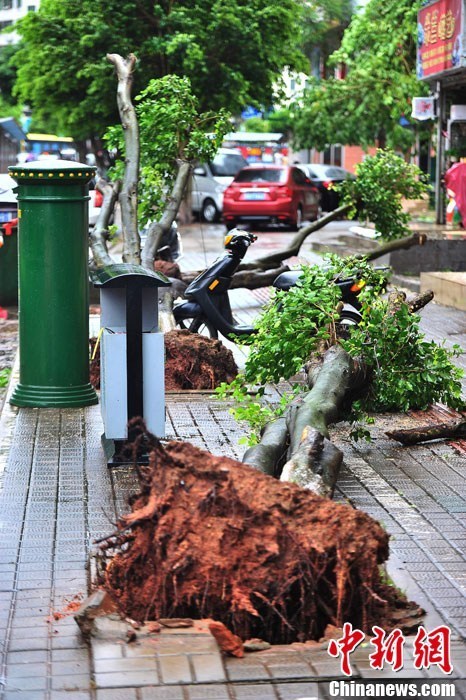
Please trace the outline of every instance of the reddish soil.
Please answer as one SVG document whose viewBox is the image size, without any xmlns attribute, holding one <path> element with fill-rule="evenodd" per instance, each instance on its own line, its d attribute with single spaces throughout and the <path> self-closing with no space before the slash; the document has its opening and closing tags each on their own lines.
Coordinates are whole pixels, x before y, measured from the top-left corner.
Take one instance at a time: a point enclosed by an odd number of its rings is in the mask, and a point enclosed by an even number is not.
<svg viewBox="0 0 466 700">
<path fill-rule="evenodd" d="M 232 354 L 220 341 L 202 336 L 183 330 L 174 330 L 165 334 L 166 359 L 165 364 L 165 387 L 167 391 L 192 390 L 211 390 L 215 388 L 222 382 L 231 382 L 236 375 L 238 370 Z M 90 361 L 90 382 L 95 389 L 100 389 L 100 348 L 98 348 L 95 359 Z M 93 354 L 96 338 L 90 338 L 91 358 Z"/>
<path fill-rule="evenodd" d="M 182 279 L 181 271 L 177 263 L 160 260 L 156 260 L 154 263 L 154 269 L 162 273 L 168 277 L 178 279 Z"/>
<path fill-rule="evenodd" d="M 238 370 L 232 354 L 220 341 L 202 336 L 185 330 L 174 330 L 165 334 L 165 347 L 166 351 L 165 376 L 166 390 L 207 389 L 213 389 L 223 382 L 231 382 L 235 377 Z"/>
<path fill-rule="evenodd" d="M 403 617 L 419 617 L 420 610 L 382 580 L 379 566 L 388 558 L 388 534 L 371 517 L 347 505 L 337 504 L 290 483 L 283 483 L 227 457 L 216 457 L 187 443 L 171 442 L 164 449 L 155 438 L 146 435 L 143 439 L 150 450 L 150 465 L 138 468 L 140 492 L 129 500 L 133 511 L 119 520 L 119 533 L 109 537 L 102 548 L 112 555 L 103 574 L 103 584 L 124 615 L 140 621 L 165 617 L 209 618 L 220 621 L 243 640 L 256 637 L 271 643 L 287 643 L 321 638 L 328 624 L 339 626 L 347 621 L 369 633 L 374 623 L 387 630 L 395 626 L 403 627 Z"/>
</svg>

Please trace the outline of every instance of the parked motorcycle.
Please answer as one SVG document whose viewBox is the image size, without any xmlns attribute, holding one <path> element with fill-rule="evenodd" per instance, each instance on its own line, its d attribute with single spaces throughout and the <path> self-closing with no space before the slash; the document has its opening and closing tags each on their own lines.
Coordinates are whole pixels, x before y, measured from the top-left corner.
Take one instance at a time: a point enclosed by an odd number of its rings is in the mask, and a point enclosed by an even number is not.
<svg viewBox="0 0 466 700">
<path fill-rule="evenodd" d="M 257 240 L 257 236 L 244 230 L 234 229 L 225 237 L 225 253 L 192 281 L 184 292 L 186 300 L 175 306 L 173 310 L 177 326 L 218 339 L 219 332 L 226 338 L 248 336 L 256 332 L 253 326 L 238 324 L 233 317 L 228 292 L 233 276 L 250 246 Z M 340 325 L 355 325 L 361 321 L 360 305 L 358 296 L 361 286 L 355 278 L 335 282 L 340 287 L 342 300 L 344 305 L 340 315 Z M 297 284 L 302 271 L 296 270 L 280 274 L 273 283 L 274 288 L 287 291 Z"/>
</svg>

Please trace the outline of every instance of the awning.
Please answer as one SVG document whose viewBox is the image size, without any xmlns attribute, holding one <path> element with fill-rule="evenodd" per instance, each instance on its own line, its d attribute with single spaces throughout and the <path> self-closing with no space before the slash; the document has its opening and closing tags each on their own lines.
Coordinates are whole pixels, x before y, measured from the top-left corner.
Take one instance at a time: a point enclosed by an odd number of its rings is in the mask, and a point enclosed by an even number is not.
<svg viewBox="0 0 466 700">
<path fill-rule="evenodd" d="M 18 124 L 14 118 L 10 117 L 11 118 L 0 118 L 0 128 L 9 135 L 12 140 L 16 141 L 26 140 L 26 135 L 22 129 Z"/>
</svg>

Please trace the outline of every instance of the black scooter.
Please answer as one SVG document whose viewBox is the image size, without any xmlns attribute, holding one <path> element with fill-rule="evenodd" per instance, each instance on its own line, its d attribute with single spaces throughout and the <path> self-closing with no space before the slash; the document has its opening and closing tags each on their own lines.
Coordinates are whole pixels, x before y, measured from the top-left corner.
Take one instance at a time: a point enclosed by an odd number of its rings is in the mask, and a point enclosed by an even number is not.
<svg viewBox="0 0 466 700">
<path fill-rule="evenodd" d="M 186 300 L 175 306 L 173 312 L 177 325 L 181 328 L 217 338 L 219 332 L 229 340 L 233 337 L 248 336 L 255 332 L 255 327 L 237 324 L 232 313 L 228 293 L 232 278 L 251 244 L 258 238 L 255 234 L 235 228 L 225 237 L 225 253 L 191 282 L 185 291 Z M 340 325 L 356 325 L 361 321 L 360 306 L 357 295 L 361 289 L 354 278 L 336 282 L 340 288 L 344 305 L 340 315 Z M 281 273 L 272 284 L 276 289 L 288 291 L 292 287 L 296 285 L 301 274 L 300 270 Z"/>
</svg>

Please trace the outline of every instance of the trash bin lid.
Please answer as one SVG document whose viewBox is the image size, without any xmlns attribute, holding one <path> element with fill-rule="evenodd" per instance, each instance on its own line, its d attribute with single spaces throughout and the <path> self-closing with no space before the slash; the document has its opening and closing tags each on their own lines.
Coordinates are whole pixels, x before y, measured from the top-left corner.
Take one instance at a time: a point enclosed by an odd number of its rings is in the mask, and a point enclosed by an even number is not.
<svg viewBox="0 0 466 700">
<path fill-rule="evenodd" d="M 117 288 L 128 287 L 162 287 L 171 285 L 170 281 L 162 272 L 148 270 L 140 265 L 125 263 L 118 263 L 105 266 L 90 271 L 90 279 L 95 287 Z"/>
</svg>

